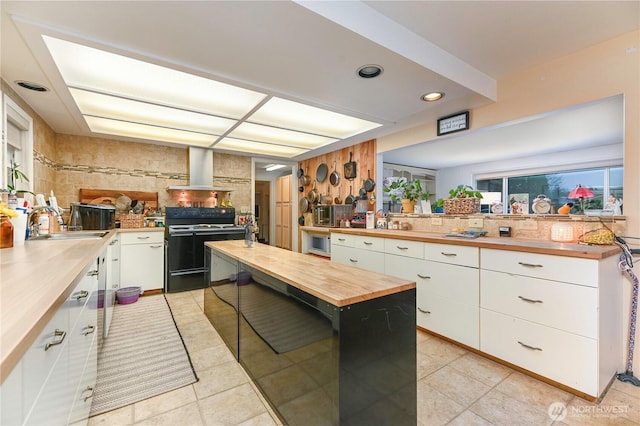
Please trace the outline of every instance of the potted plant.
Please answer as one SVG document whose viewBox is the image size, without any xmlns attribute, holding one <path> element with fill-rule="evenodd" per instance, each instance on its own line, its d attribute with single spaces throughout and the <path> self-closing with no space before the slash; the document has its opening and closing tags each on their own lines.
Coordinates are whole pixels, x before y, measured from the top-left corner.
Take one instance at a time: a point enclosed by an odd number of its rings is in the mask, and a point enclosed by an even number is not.
<svg viewBox="0 0 640 426">
<path fill-rule="evenodd" d="M 9 182 L 7 183 L 8 199 L 8 203 L 9 207 L 14 208 L 16 207 L 18 193 L 25 193 L 34 194 L 30 190 L 17 189 L 17 182 L 20 181 L 29 182 L 29 178 L 20 169 L 20 164 L 12 161 L 10 165 Z"/>
<path fill-rule="evenodd" d="M 470 185 L 461 185 L 449 190 L 449 199 L 444 200 L 444 214 L 471 214 L 480 212 L 480 201 L 483 197 L 480 191 L 474 190 Z"/>
<path fill-rule="evenodd" d="M 428 200 L 429 194 L 428 192 L 423 191 L 420 180 L 416 179 L 409 181 L 404 178 L 400 178 L 391 182 L 390 184 L 383 187 L 383 191 L 390 195 L 390 199 L 394 204 L 399 198 L 402 203 L 402 212 L 406 213 L 410 213 L 414 212 L 416 202 L 420 200 Z"/>
<path fill-rule="evenodd" d="M 432 206 L 432 212 L 435 213 L 444 213 L 444 199 L 442 198 L 438 198 Z"/>
</svg>

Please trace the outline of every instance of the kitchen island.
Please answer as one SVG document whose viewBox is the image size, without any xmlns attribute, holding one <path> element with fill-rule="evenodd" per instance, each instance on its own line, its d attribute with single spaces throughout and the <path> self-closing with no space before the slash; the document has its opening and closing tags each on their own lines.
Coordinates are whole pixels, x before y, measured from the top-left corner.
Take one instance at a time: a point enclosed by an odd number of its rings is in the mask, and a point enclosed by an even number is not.
<svg viewBox="0 0 640 426">
<path fill-rule="evenodd" d="M 415 282 L 346 266 L 328 263 L 321 259 L 261 244 L 246 248 L 243 241 L 205 242 L 209 288 L 205 290 L 205 313 L 280 418 L 287 424 L 375 424 L 416 425 L 416 347 Z"/>
</svg>

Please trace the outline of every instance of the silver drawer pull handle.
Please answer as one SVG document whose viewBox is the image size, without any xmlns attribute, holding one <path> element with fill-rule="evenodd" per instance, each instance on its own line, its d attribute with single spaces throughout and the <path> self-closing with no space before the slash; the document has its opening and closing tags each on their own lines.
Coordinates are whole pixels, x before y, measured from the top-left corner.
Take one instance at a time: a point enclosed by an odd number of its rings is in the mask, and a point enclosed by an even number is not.
<svg viewBox="0 0 640 426">
<path fill-rule="evenodd" d="M 349 258 L 350 262 L 355 263 L 356 263 L 359 261 L 356 259 Z"/>
<path fill-rule="evenodd" d="M 89 399 L 93 397 L 94 393 L 94 389 L 92 387 L 88 386 L 83 391 L 82 393 L 89 392 L 90 392 L 88 396 L 84 397 L 83 400 L 85 402 Z"/>
<path fill-rule="evenodd" d="M 533 264 L 522 262 L 518 262 L 518 264 L 526 267 L 530 267 L 534 268 L 543 267 L 543 265 L 539 264 Z"/>
<path fill-rule="evenodd" d="M 418 274 L 417 275 L 418 277 L 424 279 L 431 279 L 431 277 L 429 276 Z"/>
<path fill-rule="evenodd" d="M 120 260 L 117 258 L 113 258 L 112 261 L 114 262 Z"/>
<path fill-rule="evenodd" d="M 418 310 L 423 313 L 427 314 L 431 314 L 431 311 L 424 310 L 418 307 Z"/>
<path fill-rule="evenodd" d="M 536 300 L 523 297 L 522 296 L 518 296 L 522 301 L 530 303 L 543 303 L 543 301 L 541 300 L 536 299 Z"/>
<path fill-rule="evenodd" d="M 144 239 L 148 239 L 151 237 L 147 236 L 138 236 L 137 239 L 142 239 L 140 240 Z"/>
<path fill-rule="evenodd" d="M 542 349 L 538 347 L 534 347 L 523 343 L 520 341 L 518 341 L 519 344 L 525 348 L 530 350 L 541 351 L 542 351 Z"/>
<path fill-rule="evenodd" d="M 345 238 L 338 238 L 338 240 L 342 242 L 346 240 Z"/>
<path fill-rule="evenodd" d="M 59 345 L 63 342 L 66 336 L 66 331 L 62 331 L 58 329 L 56 329 L 54 333 L 54 339 L 58 338 L 57 339 L 47 343 L 45 346 L 44 350 L 47 351 L 50 347 L 54 346 Z"/>
<path fill-rule="evenodd" d="M 87 273 L 87 276 L 97 276 L 99 274 L 98 270 L 92 270 Z"/>
<path fill-rule="evenodd" d="M 409 247 L 397 246 L 396 245 L 397 249 L 402 250 L 407 250 L 408 248 Z"/>
<path fill-rule="evenodd" d="M 442 255 L 447 256 L 457 256 L 457 254 L 455 253 L 451 253 L 441 252 Z"/>
<path fill-rule="evenodd" d="M 164 246 L 162 245 L 154 245 L 150 246 L 150 248 L 160 248 Z"/>
<path fill-rule="evenodd" d="M 362 242 L 366 245 L 371 245 L 374 243 L 370 242 L 364 241 Z"/>
<path fill-rule="evenodd" d="M 79 300 L 88 297 L 89 293 L 89 292 L 85 290 L 81 290 L 79 294 L 72 300 Z"/>
<path fill-rule="evenodd" d="M 86 336 L 95 332 L 95 326 L 91 325 L 88 325 L 85 329 L 84 333 L 83 331 L 82 334 L 82 335 Z"/>
</svg>

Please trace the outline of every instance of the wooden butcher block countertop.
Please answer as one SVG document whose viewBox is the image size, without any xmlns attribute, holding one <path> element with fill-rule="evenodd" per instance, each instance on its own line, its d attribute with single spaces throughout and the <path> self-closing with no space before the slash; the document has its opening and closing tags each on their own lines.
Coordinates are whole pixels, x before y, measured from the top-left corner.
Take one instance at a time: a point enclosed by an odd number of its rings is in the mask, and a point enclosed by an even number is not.
<svg viewBox="0 0 640 426">
<path fill-rule="evenodd" d="M 114 233 L 133 232 L 162 232 L 164 228 L 139 228 L 141 229 L 112 230 L 101 239 L 27 241 L 12 248 L 5 248 L 0 251 L 0 383 L 5 379 L 59 308 L 67 299 L 75 287 L 91 268 L 96 268 L 92 263 L 105 248 Z"/>
<path fill-rule="evenodd" d="M 267 274 L 336 306 L 344 306 L 396 293 L 415 288 L 417 283 L 410 281 L 337 263 L 327 264 L 326 260 L 307 255 L 286 250 L 263 244 L 256 244 L 251 248 L 245 247 L 244 240 L 206 242 L 205 245 L 230 257 Z"/>
<path fill-rule="evenodd" d="M 550 241 L 519 239 L 507 237 L 500 238 L 492 237 L 465 238 L 447 237 L 443 234 L 414 231 L 381 229 L 343 228 L 331 228 L 331 232 L 375 237 L 388 238 L 416 241 L 458 245 L 533 253 L 565 256 L 599 260 L 612 256 L 621 254 L 621 249 L 616 245 L 586 245 L 574 243 L 562 243 Z"/>
</svg>

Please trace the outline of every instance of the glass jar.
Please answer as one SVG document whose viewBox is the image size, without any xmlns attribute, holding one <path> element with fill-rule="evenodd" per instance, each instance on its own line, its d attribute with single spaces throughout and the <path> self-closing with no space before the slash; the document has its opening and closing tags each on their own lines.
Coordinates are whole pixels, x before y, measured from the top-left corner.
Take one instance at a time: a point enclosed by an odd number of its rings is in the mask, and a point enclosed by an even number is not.
<svg viewBox="0 0 640 426">
<path fill-rule="evenodd" d="M 9 248 L 13 247 L 14 237 L 14 232 L 13 225 L 8 216 L 0 216 L 0 248 Z"/>
</svg>

